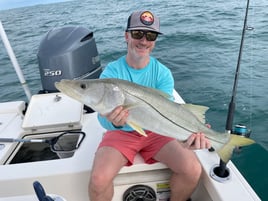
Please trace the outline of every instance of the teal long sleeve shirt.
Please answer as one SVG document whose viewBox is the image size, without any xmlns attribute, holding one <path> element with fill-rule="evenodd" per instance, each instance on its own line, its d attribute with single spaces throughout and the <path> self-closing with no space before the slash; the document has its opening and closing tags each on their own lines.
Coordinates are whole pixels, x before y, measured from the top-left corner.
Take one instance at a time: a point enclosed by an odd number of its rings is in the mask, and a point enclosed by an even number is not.
<svg viewBox="0 0 268 201">
<path fill-rule="evenodd" d="M 162 91 L 168 94 L 173 97 L 172 93 L 174 88 L 174 79 L 171 72 L 168 68 L 153 57 L 150 57 L 150 62 L 145 68 L 141 69 L 135 69 L 129 66 L 126 61 L 126 56 L 123 56 L 118 59 L 108 64 L 104 69 L 99 78 L 116 78 L 126 80 L 145 86 L 157 89 Z M 100 123 L 105 129 L 110 130 L 115 130 L 119 128 L 114 127 L 112 123 L 108 121 L 104 116 L 98 115 L 98 119 Z M 127 125 L 126 125 L 119 129 L 128 131 L 132 131 L 133 129 Z"/>
</svg>

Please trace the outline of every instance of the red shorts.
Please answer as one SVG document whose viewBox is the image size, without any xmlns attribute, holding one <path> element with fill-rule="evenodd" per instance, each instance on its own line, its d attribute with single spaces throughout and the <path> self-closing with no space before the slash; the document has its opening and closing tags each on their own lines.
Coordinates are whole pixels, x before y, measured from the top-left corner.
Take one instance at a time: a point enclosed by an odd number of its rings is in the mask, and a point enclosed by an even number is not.
<svg viewBox="0 0 268 201">
<path fill-rule="evenodd" d="M 157 161 L 153 159 L 153 158 L 160 149 L 166 144 L 171 141 L 176 139 L 157 134 L 150 131 L 145 131 L 148 136 L 146 137 L 141 135 L 135 131 L 127 132 L 128 131 L 117 130 L 113 130 L 111 131 L 107 131 L 104 136 L 102 141 L 99 146 L 99 148 L 102 147 L 107 146 L 112 147 L 116 149 L 122 153 L 128 160 L 127 166 L 128 166 L 132 165 L 135 157 L 137 153 L 140 153 L 146 163 L 151 164 L 157 162 Z"/>
</svg>

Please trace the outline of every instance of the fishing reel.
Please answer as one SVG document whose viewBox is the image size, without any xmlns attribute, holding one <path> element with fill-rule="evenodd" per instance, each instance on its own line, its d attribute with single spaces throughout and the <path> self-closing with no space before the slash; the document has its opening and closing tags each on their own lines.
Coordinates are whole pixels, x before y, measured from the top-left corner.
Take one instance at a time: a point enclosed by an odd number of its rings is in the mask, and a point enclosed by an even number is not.
<svg viewBox="0 0 268 201">
<path fill-rule="evenodd" d="M 246 126 L 241 124 L 237 124 L 237 126 L 236 124 L 233 130 L 233 134 L 239 135 L 249 138 L 251 133 L 251 130 L 246 127 Z"/>
<path fill-rule="evenodd" d="M 245 125 L 241 124 L 237 124 L 237 126 L 236 124 L 232 132 L 232 133 L 238 135 L 248 138 L 250 137 L 251 131 L 252 130 L 248 129 Z M 241 152 L 241 147 L 236 147 L 234 150 L 235 153 L 237 153 Z"/>
</svg>

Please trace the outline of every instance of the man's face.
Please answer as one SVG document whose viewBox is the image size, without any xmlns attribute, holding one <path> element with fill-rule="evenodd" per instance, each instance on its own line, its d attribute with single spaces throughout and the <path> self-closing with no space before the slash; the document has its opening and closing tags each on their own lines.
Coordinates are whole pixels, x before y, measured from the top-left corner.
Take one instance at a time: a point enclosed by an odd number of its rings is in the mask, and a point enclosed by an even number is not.
<svg viewBox="0 0 268 201">
<path fill-rule="evenodd" d="M 140 39 L 135 39 L 131 36 L 131 32 L 126 32 L 125 35 L 126 42 L 128 43 L 128 51 L 132 56 L 139 57 L 148 57 L 152 51 L 155 45 L 155 41 L 148 41 L 145 36 L 145 35 Z"/>
</svg>

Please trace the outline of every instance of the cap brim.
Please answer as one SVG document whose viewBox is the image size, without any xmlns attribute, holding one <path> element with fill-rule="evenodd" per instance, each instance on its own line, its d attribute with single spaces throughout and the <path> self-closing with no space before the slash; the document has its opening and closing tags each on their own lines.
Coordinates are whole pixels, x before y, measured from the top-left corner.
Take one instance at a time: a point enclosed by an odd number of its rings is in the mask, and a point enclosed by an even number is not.
<svg viewBox="0 0 268 201">
<path fill-rule="evenodd" d="M 138 30 L 146 30 L 158 33 L 159 34 L 164 34 L 154 29 L 146 27 L 131 27 L 133 28 L 129 28 L 125 31 Z"/>
</svg>

